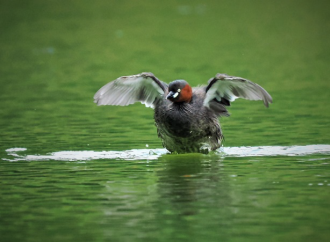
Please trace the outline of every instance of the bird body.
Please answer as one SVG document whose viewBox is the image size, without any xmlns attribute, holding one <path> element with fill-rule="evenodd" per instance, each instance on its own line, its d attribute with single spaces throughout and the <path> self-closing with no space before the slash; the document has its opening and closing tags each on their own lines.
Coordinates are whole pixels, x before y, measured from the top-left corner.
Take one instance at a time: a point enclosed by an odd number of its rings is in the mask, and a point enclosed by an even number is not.
<svg viewBox="0 0 330 242">
<path fill-rule="evenodd" d="M 213 78 L 210 79 L 207 86 L 203 86 L 191 88 L 189 84 L 183 80 L 175 80 L 168 85 L 157 78 L 151 73 L 145 72 L 137 75 L 119 77 L 119 78 L 103 86 L 94 96 L 94 102 L 100 105 L 116 105 L 125 106 L 139 101 L 149 107 L 155 108 L 154 117 L 158 135 L 161 139 L 164 147 L 170 151 L 179 153 L 198 152 L 206 153 L 220 147 L 223 137 L 218 117 L 229 115 L 226 107 L 237 98 L 244 98 L 250 100 L 263 100 L 266 107 L 272 102 L 271 96 L 260 86 L 248 80 L 238 77 L 229 76 L 225 74 L 218 74 Z"/>
<path fill-rule="evenodd" d="M 158 134 L 162 141 L 164 146 L 171 152 L 185 153 L 190 152 L 207 152 L 211 150 L 214 150 L 220 147 L 223 137 L 217 115 L 211 110 L 203 105 L 205 95 L 205 91 L 203 87 L 193 88 L 193 94 L 190 102 L 174 102 L 167 100 L 165 100 L 155 107 L 155 114 L 154 116 Z"/>
</svg>

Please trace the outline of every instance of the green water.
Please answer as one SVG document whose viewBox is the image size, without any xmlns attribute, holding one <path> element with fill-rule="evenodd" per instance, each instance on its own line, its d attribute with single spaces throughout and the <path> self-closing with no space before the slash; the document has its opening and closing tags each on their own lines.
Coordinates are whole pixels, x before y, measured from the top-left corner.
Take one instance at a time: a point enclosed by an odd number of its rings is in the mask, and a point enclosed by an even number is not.
<svg viewBox="0 0 330 242">
<path fill-rule="evenodd" d="M 329 5 L 327 1 L 168 1 L 59 1 L 16 0 L 0 2 L 0 241 L 299 241 L 330 241 L 330 150 L 329 119 L 330 83 L 328 79 L 330 60 L 330 28 Z M 104 84 L 120 76 L 140 73 L 148 70 L 167 83 L 175 79 L 185 79 L 193 86 L 203 84 L 218 72 L 247 78 L 263 86 L 273 96 L 274 102 L 268 110 L 259 102 L 236 100 L 229 109 L 231 117 L 221 119 L 225 140 L 223 152 L 214 154 L 168 155 L 162 147 L 154 125 L 152 109 L 136 104 L 126 107 L 95 106 L 92 95 Z"/>
</svg>

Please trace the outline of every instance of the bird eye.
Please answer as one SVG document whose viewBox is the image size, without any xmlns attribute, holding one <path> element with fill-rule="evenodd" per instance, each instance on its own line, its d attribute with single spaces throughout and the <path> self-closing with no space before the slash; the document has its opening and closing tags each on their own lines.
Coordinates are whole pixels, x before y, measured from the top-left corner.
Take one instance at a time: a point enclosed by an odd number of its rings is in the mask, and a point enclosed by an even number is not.
<svg viewBox="0 0 330 242">
<path fill-rule="evenodd" d="M 182 89 L 178 89 L 177 92 L 180 92 L 181 90 Z"/>
</svg>

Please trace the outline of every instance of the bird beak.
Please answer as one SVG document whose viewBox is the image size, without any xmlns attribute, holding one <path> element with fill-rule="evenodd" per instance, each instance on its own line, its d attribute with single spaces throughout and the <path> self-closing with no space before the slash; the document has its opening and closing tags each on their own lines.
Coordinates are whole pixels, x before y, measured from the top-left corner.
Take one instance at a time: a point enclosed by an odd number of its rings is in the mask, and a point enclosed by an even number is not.
<svg viewBox="0 0 330 242">
<path fill-rule="evenodd" d="M 166 97 L 166 99 L 174 99 L 175 97 L 174 98 L 175 94 L 173 91 L 170 91 Z"/>
</svg>

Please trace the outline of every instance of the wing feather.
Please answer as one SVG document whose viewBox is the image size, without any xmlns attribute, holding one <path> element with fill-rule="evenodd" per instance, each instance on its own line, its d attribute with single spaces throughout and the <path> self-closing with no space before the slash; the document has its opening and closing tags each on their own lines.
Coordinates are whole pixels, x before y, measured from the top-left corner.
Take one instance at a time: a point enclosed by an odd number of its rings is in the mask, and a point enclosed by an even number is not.
<svg viewBox="0 0 330 242">
<path fill-rule="evenodd" d="M 154 107 L 154 103 L 163 98 L 165 92 L 167 88 L 167 84 L 161 81 L 155 77 L 152 73 L 145 72 L 140 74 L 128 76 L 124 76 L 120 77 L 113 81 L 108 83 L 98 90 L 94 96 L 94 102 L 98 105 L 114 105 L 125 106 L 136 102 L 140 102 L 144 104 L 148 107 Z"/>
<path fill-rule="evenodd" d="M 249 100 L 262 100 L 267 108 L 271 102 L 272 104 L 272 98 L 266 90 L 257 84 L 250 81 L 246 79 L 239 77 L 230 76 L 225 74 L 217 74 L 216 77 L 210 79 L 207 87 L 206 88 L 206 96 L 204 102 L 204 106 L 210 107 L 214 106 L 215 102 L 221 105 L 229 106 L 229 102 L 233 102 L 236 98 L 243 98 Z"/>
</svg>

